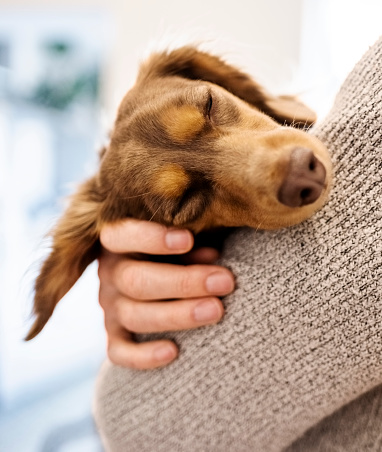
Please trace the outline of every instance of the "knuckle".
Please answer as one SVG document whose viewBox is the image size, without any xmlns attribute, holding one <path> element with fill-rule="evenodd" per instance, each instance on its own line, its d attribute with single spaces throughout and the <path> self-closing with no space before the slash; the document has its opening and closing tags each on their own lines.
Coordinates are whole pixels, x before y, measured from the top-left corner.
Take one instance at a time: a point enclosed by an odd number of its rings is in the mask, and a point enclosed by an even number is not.
<svg viewBox="0 0 382 452">
<path fill-rule="evenodd" d="M 107 249 L 111 247 L 113 245 L 114 241 L 114 233 L 113 229 L 109 226 L 106 226 L 101 229 L 100 234 L 100 241 L 102 245 L 103 246 Z"/>
<path fill-rule="evenodd" d="M 112 312 L 115 305 L 118 302 L 119 294 L 115 287 L 109 285 L 101 282 L 99 286 L 99 290 L 98 295 L 99 304 L 104 311 Z"/>
<path fill-rule="evenodd" d="M 110 254 L 102 253 L 98 260 L 98 277 L 101 283 L 110 283 L 113 279 L 112 277 L 115 270 L 116 264 L 118 261 L 115 256 Z"/>
<path fill-rule="evenodd" d="M 147 278 L 144 270 L 142 266 L 135 263 L 133 263 L 126 266 L 123 271 L 123 281 L 125 288 L 126 294 L 133 298 L 138 299 L 144 298 L 144 289 L 147 282 Z"/>
<path fill-rule="evenodd" d="M 113 364 L 117 365 L 121 364 L 121 355 L 119 350 L 113 343 L 109 341 L 107 348 L 107 355 L 109 359 Z"/>
<path fill-rule="evenodd" d="M 115 346 L 112 344 L 108 346 L 107 353 L 109 359 L 112 364 L 138 370 L 141 370 L 145 368 L 144 364 L 134 354 L 123 351 L 120 346 Z"/>
<path fill-rule="evenodd" d="M 171 311 L 168 315 L 167 322 L 167 329 L 172 330 L 182 330 L 186 328 L 189 328 L 193 326 L 192 322 L 190 322 L 191 316 L 191 314 L 185 316 L 185 318 L 180 317 L 175 313 L 171 313 Z"/>
<path fill-rule="evenodd" d="M 105 258 L 101 257 L 99 258 L 98 269 L 98 277 L 100 281 L 103 281 L 107 279 L 108 273 L 108 267 L 105 262 Z"/>
<path fill-rule="evenodd" d="M 115 313 L 119 323 L 128 331 L 134 333 L 139 333 L 139 324 L 136 311 L 134 302 L 127 302 L 125 303 L 117 303 L 115 307 Z"/>
<path fill-rule="evenodd" d="M 105 293 L 105 290 L 104 290 L 102 285 L 100 285 L 99 294 L 98 301 L 99 299 L 99 304 L 104 311 L 108 305 L 108 298 Z"/>
<path fill-rule="evenodd" d="M 111 306 L 113 306 L 113 302 L 115 298 L 116 297 L 113 297 L 111 292 L 107 286 L 103 284 L 100 284 L 99 288 L 98 297 L 99 304 L 101 308 L 105 311 L 110 309 Z"/>
<path fill-rule="evenodd" d="M 194 286 L 194 284 L 190 273 L 186 271 L 186 273 L 181 274 L 176 285 L 177 286 L 177 290 L 181 298 L 187 297 L 188 296 L 192 294 L 192 290 Z"/>
</svg>

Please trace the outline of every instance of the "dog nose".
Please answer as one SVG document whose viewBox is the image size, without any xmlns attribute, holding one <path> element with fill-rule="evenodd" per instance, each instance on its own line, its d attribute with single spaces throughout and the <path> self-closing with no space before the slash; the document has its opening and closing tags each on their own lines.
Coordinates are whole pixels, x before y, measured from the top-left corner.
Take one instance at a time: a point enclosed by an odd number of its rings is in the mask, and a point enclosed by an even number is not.
<svg viewBox="0 0 382 452">
<path fill-rule="evenodd" d="M 278 200 L 283 204 L 292 207 L 297 207 L 307 205 L 315 202 L 320 196 L 324 187 L 326 176 L 326 171 L 324 166 L 315 156 L 312 150 L 304 148 L 295 148 L 291 153 L 288 171 L 278 193 Z"/>
</svg>

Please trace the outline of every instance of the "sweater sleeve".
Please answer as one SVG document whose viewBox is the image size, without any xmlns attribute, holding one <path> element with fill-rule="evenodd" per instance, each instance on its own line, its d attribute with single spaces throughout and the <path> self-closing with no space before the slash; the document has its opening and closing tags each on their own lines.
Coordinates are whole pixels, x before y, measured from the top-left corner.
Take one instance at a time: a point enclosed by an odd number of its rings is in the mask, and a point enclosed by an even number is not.
<svg viewBox="0 0 382 452">
<path fill-rule="evenodd" d="M 314 217 L 300 225 L 280 231 L 262 232 L 246 229 L 239 230 L 228 240 L 221 263 L 231 269 L 237 277 L 237 290 L 225 299 L 226 315 L 220 324 L 191 331 L 160 335 L 175 340 L 181 349 L 180 358 L 168 367 L 151 371 L 137 371 L 121 368 L 105 363 L 99 377 L 95 402 L 95 417 L 107 451 L 254 452 L 280 452 L 320 421 L 382 383 L 382 287 L 381 283 L 382 269 L 382 38 L 367 53 L 347 78 L 328 117 L 311 132 L 326 144 L 333 157 L 335 178 L 330 200 Z M 159 335 L 141 337 L 144 341 Z"/>
</svg>

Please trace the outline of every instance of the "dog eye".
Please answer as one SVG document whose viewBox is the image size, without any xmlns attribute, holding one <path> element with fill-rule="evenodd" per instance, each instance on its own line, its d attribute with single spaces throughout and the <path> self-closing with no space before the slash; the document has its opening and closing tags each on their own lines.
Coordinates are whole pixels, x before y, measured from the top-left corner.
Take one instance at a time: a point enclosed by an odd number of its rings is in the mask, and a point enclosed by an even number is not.
<svg viewBox="0 0 382 452">
<path fill-rule="evenodd" d="M 211 93 L 209 93 L 208 98 L 206 104 L 206 113 L 205 113 L 208 118 L 211 119 L 211 112 L 213 104 L 213 99 Z"/>
</svg>

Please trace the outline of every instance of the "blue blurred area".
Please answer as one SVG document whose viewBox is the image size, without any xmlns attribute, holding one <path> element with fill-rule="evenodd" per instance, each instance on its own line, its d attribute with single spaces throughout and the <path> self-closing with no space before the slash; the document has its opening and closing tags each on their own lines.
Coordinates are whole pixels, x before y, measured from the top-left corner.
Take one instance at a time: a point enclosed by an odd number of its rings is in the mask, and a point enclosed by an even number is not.
<svg viewBox="0 0 382 452">
<path fill-rule="evenodd" d="M 65 298 L 65 302 L 41 336 L 28 344 L 22 340 L 28 328 L 32 299 L 32 285 L 41 260 L 49 249 L 43 239 L 64 207 L 64 197 L 73 191 L 75 185 L 93 172 L 97 162 L 97 150 L 103 139 L 100 123 L 100 98 L 103 63 L 108 46 L 107 40 L 93 39 L 108 23 L 108 16 L 99 11 L 55 13 L 42 10 L 12 12 L 0 10 L 0 450 L 23 452 L 66 450 L 99 451 L 100 446 L 91 417 L 91 396 L 98 368 L 105 355 L 103 320 L 97 301 L 98 284 L 94 266 L 87 271 L 84 278 Z"/>
</svg>

